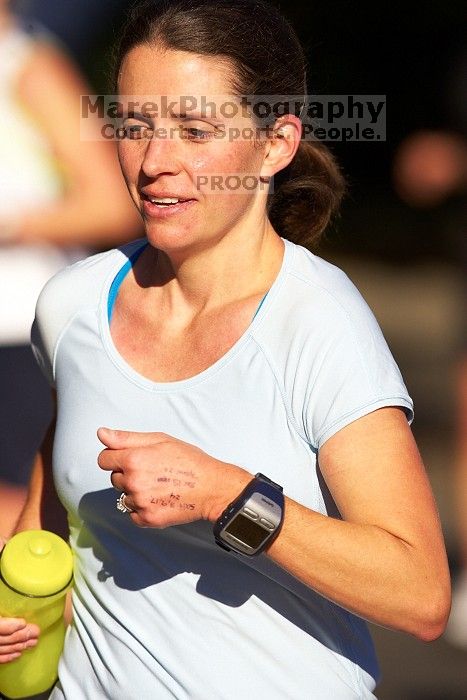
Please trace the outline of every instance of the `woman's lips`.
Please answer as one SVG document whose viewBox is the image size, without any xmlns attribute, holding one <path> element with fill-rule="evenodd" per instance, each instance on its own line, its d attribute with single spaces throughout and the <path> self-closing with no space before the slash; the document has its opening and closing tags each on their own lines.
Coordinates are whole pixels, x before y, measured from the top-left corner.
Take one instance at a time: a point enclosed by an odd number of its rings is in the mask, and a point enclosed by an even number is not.
<svg viewBox="0 0 467 700">
<path fill-rule="evenodd" d="M 184 212 L 192 206 L 196 200 L 192 199 L 185 199 L 169 196 L 157 197 L 144 194 L 142 200 L 144 213 L 148 216 L 154 218 L 166 218 Z"/>
</svg>

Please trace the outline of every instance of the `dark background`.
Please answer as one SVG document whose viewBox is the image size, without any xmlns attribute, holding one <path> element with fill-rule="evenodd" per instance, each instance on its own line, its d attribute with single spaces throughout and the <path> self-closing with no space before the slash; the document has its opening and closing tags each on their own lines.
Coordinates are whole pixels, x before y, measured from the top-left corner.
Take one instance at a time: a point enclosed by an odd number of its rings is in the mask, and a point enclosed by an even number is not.
<svg viewBox="0 0 467 700">
<path fill-rule="evenodd" d="M 465 4 L 456 0 L 425 2 L 378 2 L 343 0 L 312 3 L 309 8 L 294 0 L 280 4 L 292 20 L 307 50 L 310 67 L 309 88 L 313 93 L 332 94 L 387 94 L 387 141 L 383 143 L 365 143 L 331 144 L 342 165 L 350 186 L 340 225 L 330 236 L 328 244 L 343 251 L 371 255 L 400 262 L 435 256 L 450 259 L 457 256 L 456 210 L 461 204 L 453 200 L 428 211 L 414 210 L 400 201 L 393 189 L 391 179 L 392 161 L 397 146 L 409 133 L 422 128 L 465 129 L 459 92 L 461 62 L 466 50 L 462 42 L 466 35 Z M 453 219 L 451 226 L 446 220 Z"/>
</svg>

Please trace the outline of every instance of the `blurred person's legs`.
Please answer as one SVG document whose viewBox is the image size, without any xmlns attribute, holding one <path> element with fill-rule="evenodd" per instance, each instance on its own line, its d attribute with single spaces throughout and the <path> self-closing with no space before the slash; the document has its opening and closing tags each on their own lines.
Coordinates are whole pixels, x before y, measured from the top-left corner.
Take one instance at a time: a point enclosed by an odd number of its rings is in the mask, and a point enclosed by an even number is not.
<svg viewBox="0 0 467 700">
<path fill-rule="evenodd" d="M 39 369 L 29 346 L 0 347 L 0 536 L 9 536 L 15 524 L 25 500 L 27 485 L 34 456 L 51 419 L 52 407 L 50 388 Z"/>
</svg>

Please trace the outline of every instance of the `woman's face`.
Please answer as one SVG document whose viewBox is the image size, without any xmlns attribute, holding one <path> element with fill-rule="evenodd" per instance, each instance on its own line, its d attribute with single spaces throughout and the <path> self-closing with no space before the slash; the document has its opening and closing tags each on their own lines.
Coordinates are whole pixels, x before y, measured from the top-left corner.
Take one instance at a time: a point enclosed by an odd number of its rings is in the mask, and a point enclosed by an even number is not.
<svg viewBox="0 0 467 700">
<path fill-rule="evenodd" d="M 260 178 L 266 145 L 260 145 L 253 137 L 255 126 L 250 116 L 231 106 L 234 100 L 229 85 L 229 64 L 216 58 L 140 45 L 131 50 L 123 62 L 119 80 L 120 100 L 124 108 L 122 125 L 124 138 L 119 141 L 119 156 L 124 176 L 131 195 L 142 215 L 149 241 L 156 247 L 168 253 L 186 250 L 199 250 L 212 245 L 236 231 L 257 232 L 266 218 L 267 185 Z"/>
</svg>

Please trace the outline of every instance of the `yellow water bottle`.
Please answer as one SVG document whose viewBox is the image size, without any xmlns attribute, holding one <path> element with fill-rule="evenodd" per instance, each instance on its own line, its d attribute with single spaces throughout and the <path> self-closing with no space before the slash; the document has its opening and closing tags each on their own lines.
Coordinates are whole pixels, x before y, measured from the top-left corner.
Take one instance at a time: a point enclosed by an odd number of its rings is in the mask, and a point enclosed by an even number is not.
<svg viewBox="0 0 467 700">
<path fill-rule="evenodd" d="M 20 657 L 6 664 L 0 665 L 0 694 L 13 699 L 35 695 L 47 691 L 57 679 L 58 662 L 63 648 L 65 631 L 64 612 L 66 593 L 71 586 L 73 565 L 70 547 L 62 538 L 47 530 L 30 530 L 16 534 L 5 546 L 0 557 L 0 616 L 24 618 L 27 622 L 37 624 L 41 631 L 37 645 L 24 651 Z"/>
</svg>

